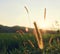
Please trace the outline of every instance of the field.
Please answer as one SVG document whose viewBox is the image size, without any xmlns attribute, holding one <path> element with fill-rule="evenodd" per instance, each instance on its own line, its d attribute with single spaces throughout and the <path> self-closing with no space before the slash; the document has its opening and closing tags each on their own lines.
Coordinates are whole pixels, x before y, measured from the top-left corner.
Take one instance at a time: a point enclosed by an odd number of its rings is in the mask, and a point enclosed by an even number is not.
<svg viewBox="0 0 60 54">
<path fill-rule="evenodd" d="M 34 34 L 28 33 L 23 34 L 15 33 L 0 33 L 0 54 L 60 54 L 60 34 L 56 33 L 57 34 L 43 34 L 42 37 L 43 35 L 44 49 L 41 50 L 38 46 L 36 39 Z"/>
</svg>

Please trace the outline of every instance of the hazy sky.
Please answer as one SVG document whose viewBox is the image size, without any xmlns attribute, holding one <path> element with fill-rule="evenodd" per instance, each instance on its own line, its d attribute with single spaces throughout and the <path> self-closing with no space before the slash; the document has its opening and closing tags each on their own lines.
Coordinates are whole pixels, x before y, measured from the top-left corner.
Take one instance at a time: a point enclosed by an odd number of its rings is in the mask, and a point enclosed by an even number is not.
<svg viewBox="0 0 60 54">
<path fill-rule="evenodd" d="M 55 24 L 55 20 L 56 21 L 60 21 L 60 0 L 0 0 L 0 24 L 7 25 L 7 26 L 11 26 L 16 25 L 29 27 L 33 27 L 33 23 L 35 20 L 40 28 L 42 23 L 43 25 L 44 23 L 44 8 L 46 8 L 46 24 L 45 22 L 46 26 L 46 27 L 51 28 L 53 28 L 54 25 L 54 29 L 56 27 L 57 28 Z M 28 8 L 29 12 L 29 17 L 24 7 L 25 6 Z M 60 23 L 60 22 L 59 22 L 59 23 Z"/>
</svg>

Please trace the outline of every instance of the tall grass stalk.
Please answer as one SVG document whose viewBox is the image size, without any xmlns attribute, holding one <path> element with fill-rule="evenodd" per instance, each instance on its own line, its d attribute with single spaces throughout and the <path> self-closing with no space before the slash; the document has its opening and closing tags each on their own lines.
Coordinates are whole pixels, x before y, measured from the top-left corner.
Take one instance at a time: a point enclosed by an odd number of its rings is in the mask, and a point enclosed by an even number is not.
<svg viewBox="0 0 60 54">
<path fill-rule="evenodd" d="M 32 47 L 35 47 L 31 40 L 28 40 L 28 41 Z"/>
<path fill-rule="evenodd" d="M 39 48 L 42 49 L 44 48 L 42 36 L 40 31 L 37 26 L 36 22 L 34 22 L 35 30 L 35 35 L 38 45 Z"/>
<path fill-rule="evenodd" d="M 26 5 L 25 7 L 24 5 L 25 10 L 26 10 L 29 23 L 30 27 L 31 25 L 31 23 L 29 22 L 31 22 L 29 14 L 29 10 Z M 25 30 L 26 30 L 27 33 L 29 30 L 27 26 Z"/>
</svg>

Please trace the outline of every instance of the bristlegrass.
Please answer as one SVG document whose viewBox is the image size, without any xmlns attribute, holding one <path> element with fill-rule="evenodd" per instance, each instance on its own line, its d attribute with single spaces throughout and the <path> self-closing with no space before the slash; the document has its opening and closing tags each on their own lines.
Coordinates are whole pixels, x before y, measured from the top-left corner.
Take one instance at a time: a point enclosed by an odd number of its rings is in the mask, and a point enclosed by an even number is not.
<svg viewBox="0 0 60 54">
<path fill-rule="evenodd" d="M 44 21 L 46 18 L 46 7 L 44 10 Z"/>
<path fill-rule="evenodd" d="M 49 40 L 49 45 L 52 46 L 52 44 L 51 44 L 53 39 L 52 36 Z"/>
<path fill-rule="evenodd" d="M 57 39 L 57 43 L 59 46 L 60 42 L 59 38 L 57 38 Z"/>
<path fill-rule="evenodd" d="M 28 41 L 32 47 L 35 47 L 31 40 L 28 40 Z"/>
<path fill-rule="evenodd" d="M 24 7 L 27 13 L 29 13 L 28 9 L 25 5 Z"/>
<path fill-rule="evenodd" d="M 44 48 L 43 43 L 43 41 L 41 33 L 37 26 L 36 22 L 34 22 L 35 30 L 35 35 L 38 45 L 39 48 L 42 49 Z"/>
</svg>

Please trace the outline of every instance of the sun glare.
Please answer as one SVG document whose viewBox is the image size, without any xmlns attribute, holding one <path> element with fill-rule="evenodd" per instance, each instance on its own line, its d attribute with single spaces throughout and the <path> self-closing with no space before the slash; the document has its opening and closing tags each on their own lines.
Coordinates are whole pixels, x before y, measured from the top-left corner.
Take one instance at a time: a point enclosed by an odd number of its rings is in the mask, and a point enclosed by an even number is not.
<svg viewBox="0 0 60 54">
<path fill-rule="evenodd" d="M 43 21 L 40 26 L 40 28 L 46 30 L 47 28 L 47 24 L 49 24 L 45 21 Z"/>
<path fill-rule="evenodd" d="M 42 23 L 41 26 L 41 28 L 45 29 L 46 28 L 46 24 L 44 23 Z"/>
</svg>

